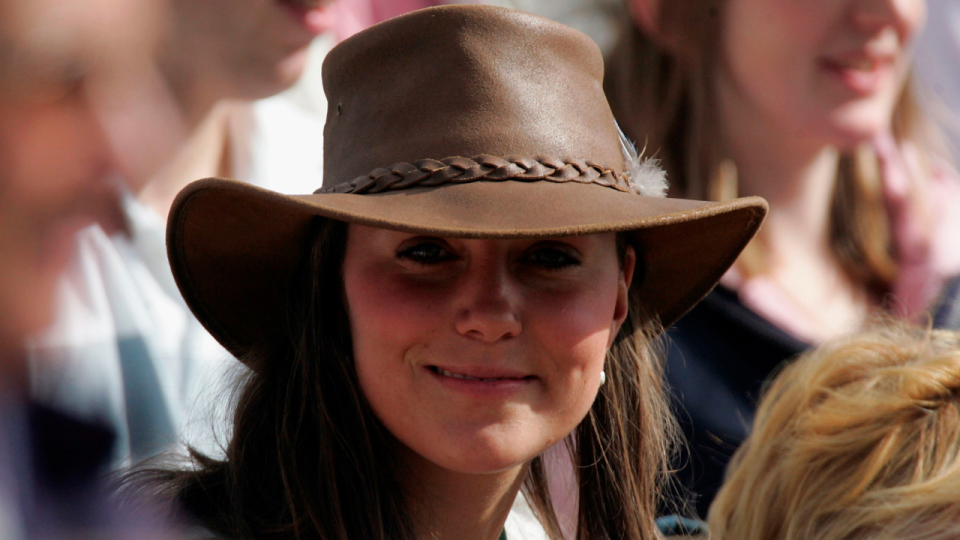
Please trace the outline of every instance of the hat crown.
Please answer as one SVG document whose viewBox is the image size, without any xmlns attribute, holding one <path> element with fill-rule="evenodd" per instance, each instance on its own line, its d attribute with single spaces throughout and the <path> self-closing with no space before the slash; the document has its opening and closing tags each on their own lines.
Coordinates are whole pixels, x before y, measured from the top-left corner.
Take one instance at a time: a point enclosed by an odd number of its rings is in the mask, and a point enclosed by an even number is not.
<svg viewBox="0 0 960 540">
<path fill-rule="evenodd" d="M 330 189 L 394 164 L 455 157 L 496 156 L 527 159 L 548 155 L 548 160 L 587 162 L 620 173 L 624 169 L 617 128 L 602 89 L 603 59 L 598 47 L 584 34 L 549 20 L 523 12 L 490 6 L 458 5 L 425 9 L 380 23 L 344 41 L 330 52 L 323 65 L 323 80 L 328 103 L 327 121 L 324 134 L 324 189 Z"/>
</svg>

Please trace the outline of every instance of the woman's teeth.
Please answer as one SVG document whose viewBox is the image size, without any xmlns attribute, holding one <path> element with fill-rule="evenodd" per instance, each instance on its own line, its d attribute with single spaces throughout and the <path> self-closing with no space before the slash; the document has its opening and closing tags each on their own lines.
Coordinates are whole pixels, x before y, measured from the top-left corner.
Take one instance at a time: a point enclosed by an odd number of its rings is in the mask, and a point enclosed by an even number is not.
<svg viewBox="0 0 960 540">
<path fill-rule="evenodd" d="M 503 380 L 507 379 L 499 378 L 477 378 L 461 374 L 451 372 L 438 367 L 434 367 L 435 371 L 439 374 L 443 376 L 466 380 L 470 380 L 484 382 L 494 382 Z"/>
</svg>

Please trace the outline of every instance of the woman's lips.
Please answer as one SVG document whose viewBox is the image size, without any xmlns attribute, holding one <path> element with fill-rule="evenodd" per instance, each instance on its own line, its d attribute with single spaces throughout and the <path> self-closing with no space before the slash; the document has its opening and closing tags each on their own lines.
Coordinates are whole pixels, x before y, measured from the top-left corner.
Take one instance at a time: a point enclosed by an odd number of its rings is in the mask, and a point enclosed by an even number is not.
<svg viewBox="0 0 960 540">
<path fill-rule="evenodd" d="M 480 367 L 455 368 L 451 367 L 427 366 L 427 371 L 437 380 L 446 387 L 456 391 L 477 395 L 500 395 L 512 393 L 528 386 L 536 381 L 538 377 L 510 370 L 496 368 Z"/>
<path fill-rule="evenodd" d="M 881 56 L 862 53 L 853 53 L 822 58 L 820 62 L 821 68 L 845 87 L 856 94 L 862 96 L 868 96 L 878 93 L 890 79 L 892 75 L 894 62 L 892 56 L 885 55 Z"/>
</svg>

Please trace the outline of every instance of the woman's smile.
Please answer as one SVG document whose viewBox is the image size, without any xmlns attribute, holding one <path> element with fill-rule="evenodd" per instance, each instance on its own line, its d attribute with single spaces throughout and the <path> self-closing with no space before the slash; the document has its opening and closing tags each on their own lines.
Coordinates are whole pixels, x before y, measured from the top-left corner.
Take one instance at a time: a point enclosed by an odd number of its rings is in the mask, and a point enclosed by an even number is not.
<svg viewBox="0 0 960 540">
<path fill-rule="evenodd" d="M 437 366 L 426 366 L 426 370 L 433 375 L 437 382 L 453 392 L 460 393 L 473 397 L 505 397 L 525 389 L 539 381 L 538 377 L 513 370 L 484 366 L 470 366 L 447 369 Z"/>
<path fill-rule="evenodd" d="M 896 68 L 897 55 L 878 54 L 863 50 L 858 50 L 824 57 L 820 59 L 820 67 L 827 74 L 839 82 L 853 93 L 859 96 L 869 96 L 875 94 L 890 84 L 897 73 Z"/>
<path fill-rule="evenodd" d="M 846 148 L 868 140 L 889 127 L 891 115 L 909 72 L 909 49 L 925 17 L 925 3 L 920 0 L 899 0 L 895 2 L 861 2 L 853 0 L 729 0 L 725 5 L 721 44 L 721 62 L 717 80 L 721 98 L 731 118 L 755 124 L 756 120 L 743 120 L 744 111 L 754 111 L 786 132 L 797 133 Z"/>
</svg>

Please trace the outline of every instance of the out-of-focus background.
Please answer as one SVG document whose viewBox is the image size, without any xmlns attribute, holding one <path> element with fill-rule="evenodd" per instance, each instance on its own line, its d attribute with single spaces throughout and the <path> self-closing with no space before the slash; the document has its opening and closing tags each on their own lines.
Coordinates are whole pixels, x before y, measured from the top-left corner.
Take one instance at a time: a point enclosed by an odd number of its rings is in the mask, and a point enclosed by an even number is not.
<svg viewBox="0 0 960 540">
<path fill-rule="evenodd" d="M 411 10 L 444 3 L 429 0 L 0 0 L 0 357 L 2 361 L 0 440 L 15 441 L 26 411 L 36 405 L 113 433 L 101 450 L 114 470 L 186 444 L 215 457 L 229 438 L 230 393 L 243 369 L 195 320 L 180 296 L 166 262 L 164 222 L 178 190 L 199 177 L 226 176 L 285 193 L 310 193 L 322 184 L 325 104 L 320 71 L 326 51 L 363 28 Z M 947 328 L 960 327 L 960 229 L 956 164 L 960 149 L 960 1 L 817 0 L 792 7 L 782 0 L 495 0 L 488 3 L 535 12 L 582 30 L 596 42 L 608 60 L 605 89 L 624 132 L 668 168 L 672 196 L 718 199 L 759 194 L 772 203 L 767 227 L 711 296 L 671 331 L 667 376 L 692 454 L 678 465 L 682 489 L 675 502 L 704 517 L 730 456 L 747 433 L 760 387 L 780 365 L 819 342 L 856 329 L 878 311 Z M 20 493 L 0 489 L 0 510 L 12 508 Z M 30 448 L 3 443 L 0 456 L 18 456 Z M 560 510 L 572 515 L 575 499 L 558 497 Z M 16 476 L 16 470 L 0 471 L 0 483 Z M 558 494 L 566 477 L 556 474 Z"/>
</svg>

